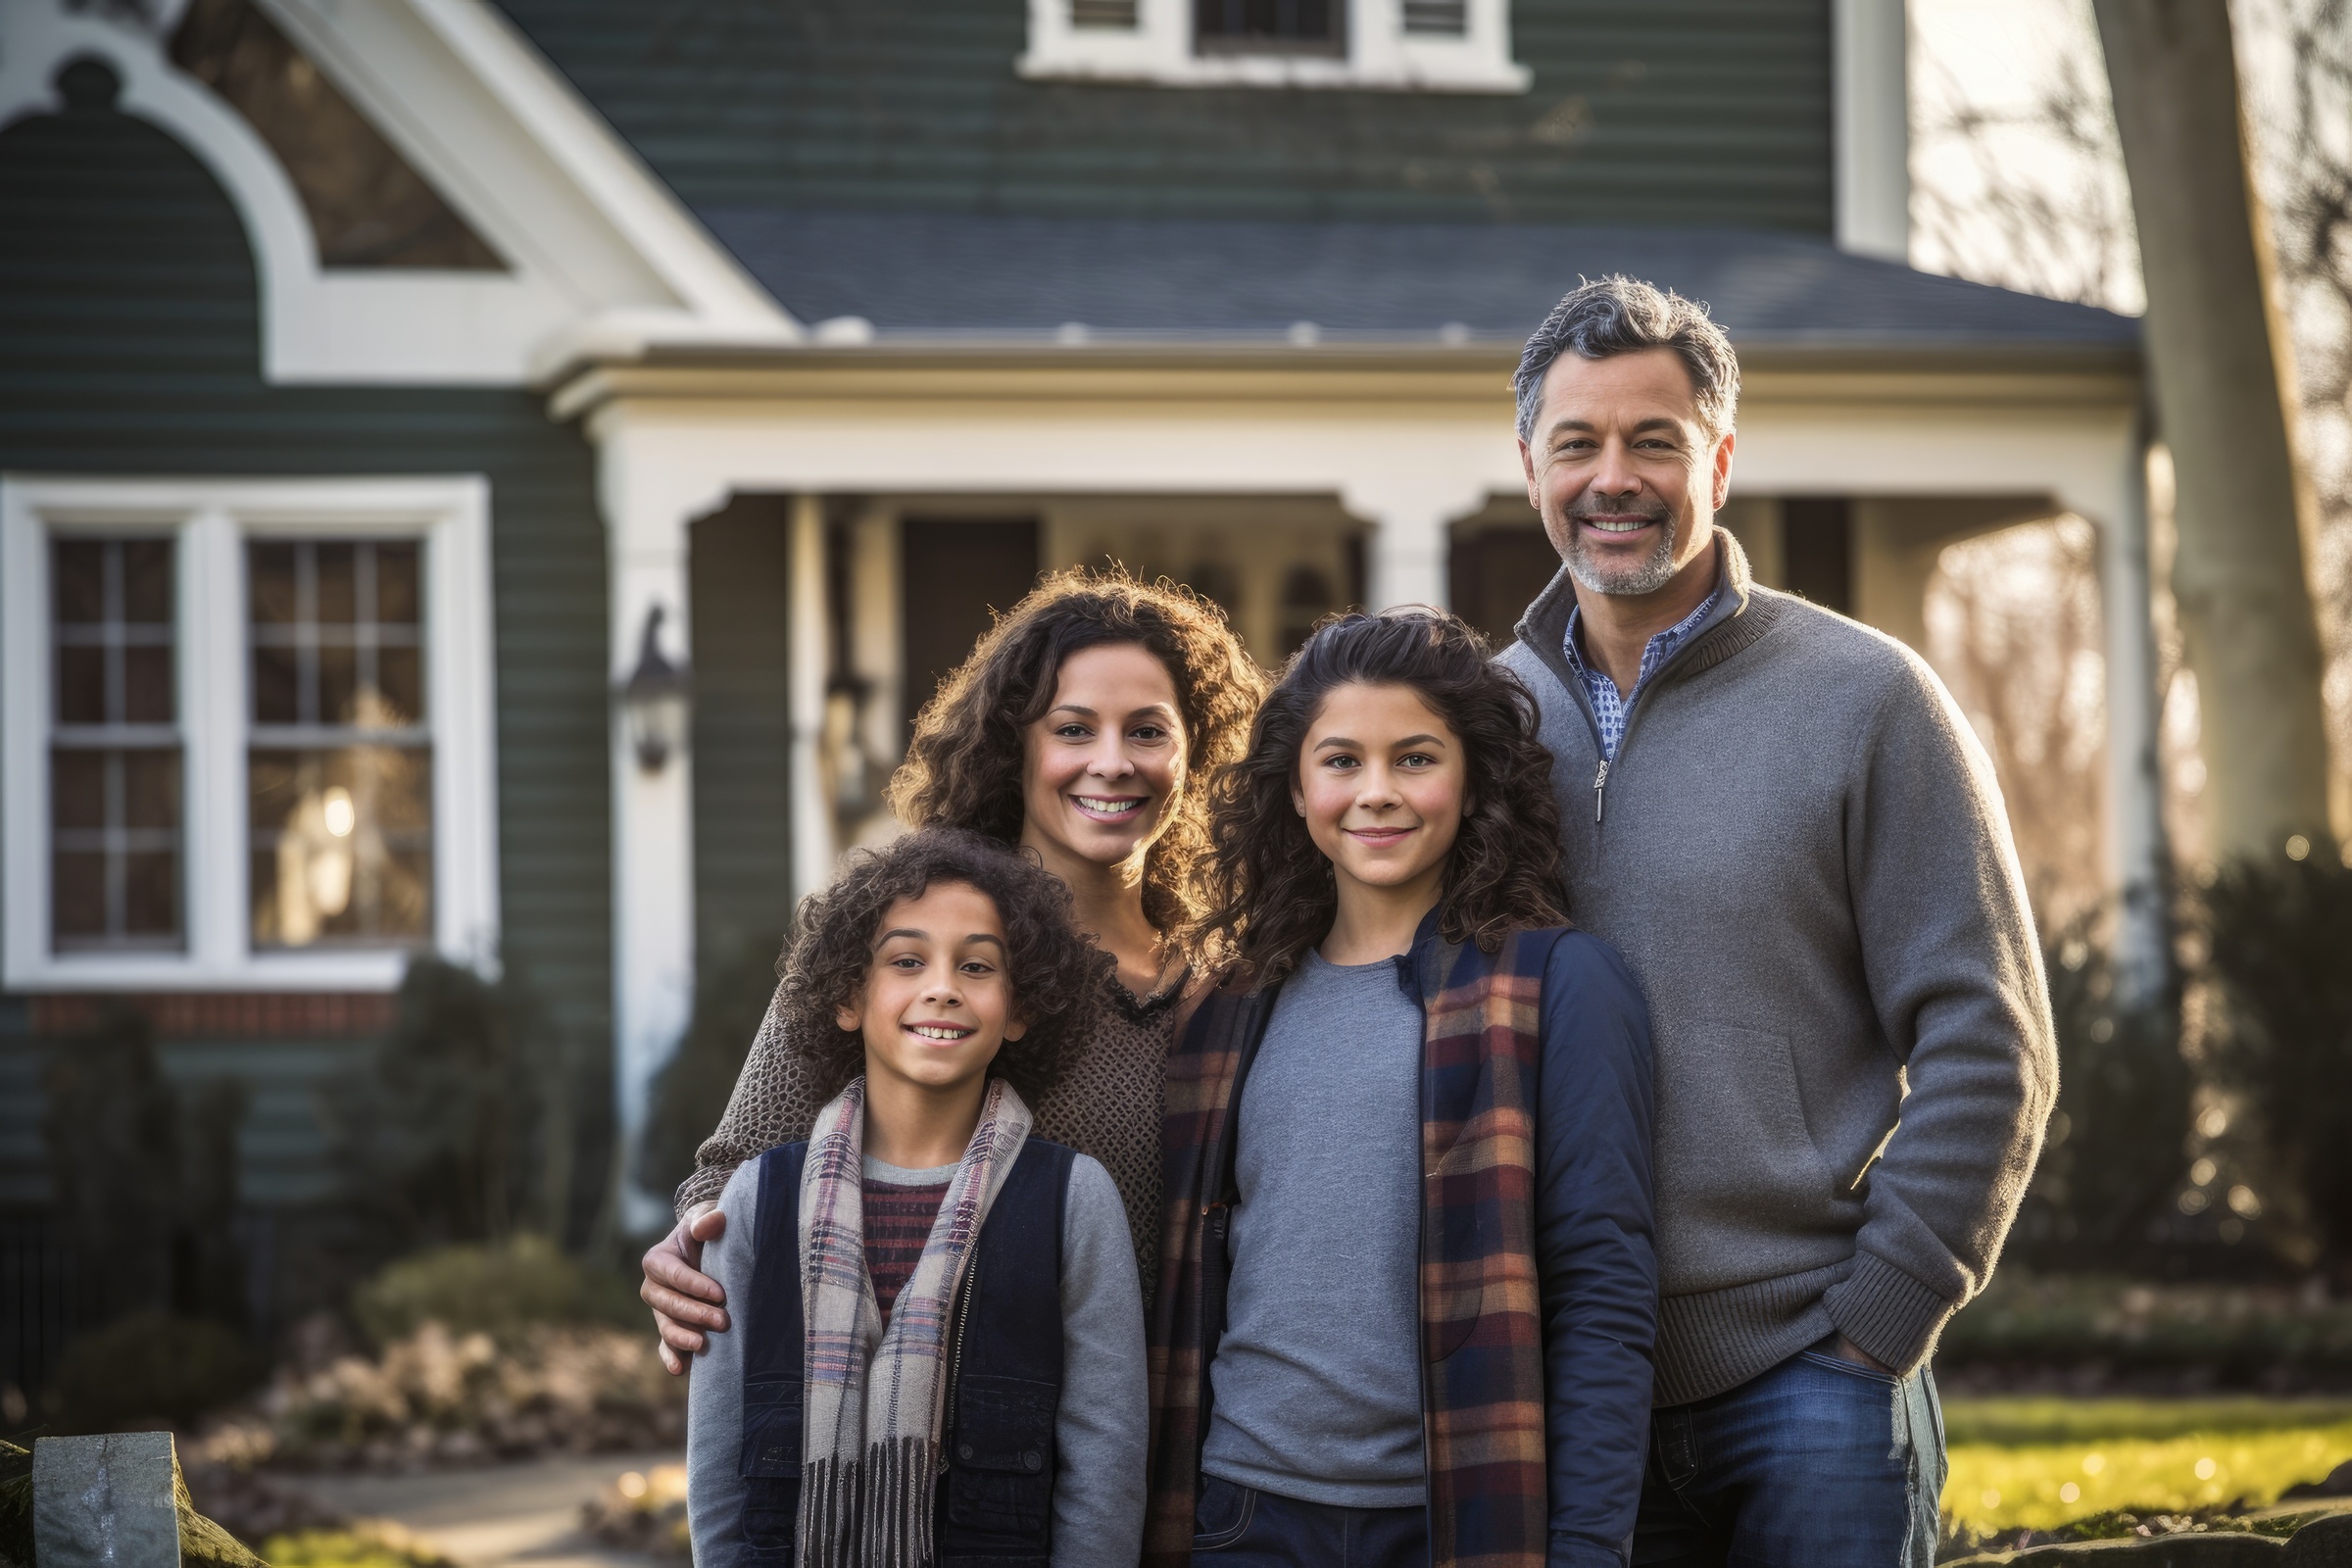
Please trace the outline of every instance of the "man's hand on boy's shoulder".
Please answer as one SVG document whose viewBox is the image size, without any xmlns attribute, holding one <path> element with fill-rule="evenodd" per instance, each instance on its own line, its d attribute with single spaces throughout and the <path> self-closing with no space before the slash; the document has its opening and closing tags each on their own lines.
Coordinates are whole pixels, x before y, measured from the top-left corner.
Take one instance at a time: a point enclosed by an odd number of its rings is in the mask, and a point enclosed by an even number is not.
<svg viewBox="0 0 2352 1568">
<path fill-rule="evenodd" d="M 691 1356 L 706 1348 L 706 1337 L 698 1328 L 723 1332 L 728 1326 L 723 1287 L 700 1269 L 703 1245 L 723 1235 L 726 1216 L 713 1205 L 682 1221 L 643 1255 L 640 1298 L 653 1311 L 660 1340 L 658 1349 L 664 1367 L 672 1376 L 686 1374 Z"/>
</svg>

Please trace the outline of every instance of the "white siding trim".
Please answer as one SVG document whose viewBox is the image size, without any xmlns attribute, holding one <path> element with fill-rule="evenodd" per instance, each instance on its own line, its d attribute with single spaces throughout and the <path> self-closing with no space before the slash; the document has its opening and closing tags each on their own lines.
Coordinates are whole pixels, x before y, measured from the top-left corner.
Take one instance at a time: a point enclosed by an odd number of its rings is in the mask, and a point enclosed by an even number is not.
<svg viewBox="0 0 2352 1568">
<path fill-rule="evenodd" d="M 1908 32 L 1905 0 L 1834 0 L 1833 28 L 1836 235 L 1838 246 L 1848 252 L 1898 262 L 1908 261 L 1910 233 L 1909 206 L 1907 56 Z"/>
<path fill-rule="evenodd" d="M 265 11 L 514 270 L 501 271 L 323 269 L 297 192 L 264 140 L 234 110 L 170 63 L 158 34 L 94 8 L 69 11 L 66 0 L 15 0 L 0 7 L 0 124 L 59 108 L 52 80 L 61 64 L 82 53 L 105 59 L 122 79 L 122 109 L 168 131 L 211 170 L 239 211 L 254 250 L 262 294 L 264 377 L 277 383 L 530 385 L 594 350 L 625 356 L 659 343 L 792 344 L 804 334 L 546 62 L 479 0 L 259 0 Z"/>
<path fill-rule="evenodd" d="M 0 475 L 0 864 L 7 868 L 0 909 L 0 983 L 17 990 L 393 990 L 409 957 L 405 950 L 253 953 L 249 938 L 245 753 L 247 713 L 243 542 L 252 536 L 414 536 L 425 542 L 427 683 L 433 747 L 434 951 L 456 961 L 495 968 L 500 926 L 489 485 L 485 478 L 140 479 Z M 183 867 L 187 951 L 175 954 L 55 953 L 50 946 L 47 747 L 50 669 L 48 542 L 55 534 L 129 527 L 169 530 L 178 540 L 179 695 L 184 751 Z"/>
</svg>

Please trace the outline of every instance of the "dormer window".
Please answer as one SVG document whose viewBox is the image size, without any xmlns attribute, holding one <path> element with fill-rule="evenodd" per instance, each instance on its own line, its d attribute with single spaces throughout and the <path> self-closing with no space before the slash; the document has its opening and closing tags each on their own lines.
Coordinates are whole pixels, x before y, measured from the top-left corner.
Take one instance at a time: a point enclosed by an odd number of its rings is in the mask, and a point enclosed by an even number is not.
<svg viewBox="0 0 2352 1568">
<path fill-rule="evenodd" d="M 1346 58 L 1346 0 L 1195 0 L 1195 42 L 1197 52 L 1203 55 L 1256 53 L 1313 55 Z"/>
<path fill-rule="evenodd" d="M 1376 88 L 1447 92 L 1519 93 L 1528 89 L 1531 73 L 1511 60 L 1508 0 L 1030 0 L 1029 47 L 1018 63 L 1019 74 L 1032 78 L 1141 82 L 1169 86 Z"/>
</svg>

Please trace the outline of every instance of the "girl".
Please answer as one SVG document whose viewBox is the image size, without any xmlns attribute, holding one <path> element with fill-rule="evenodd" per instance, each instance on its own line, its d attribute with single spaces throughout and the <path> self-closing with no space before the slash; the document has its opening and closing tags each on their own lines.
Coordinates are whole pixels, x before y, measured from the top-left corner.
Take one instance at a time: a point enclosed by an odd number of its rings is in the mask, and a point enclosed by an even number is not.
<svg viewBox="0 0 2352 1568">
<path fill-rule="evenodd" d="M 1454 616 L 1402 610 L 1327 622 L 1293 659 L 1257 718 L 1246 758 L 1219 782 L 1212 807 L 1215 904 L 1203 936 L 1229 965 L 1227 982 L 1200 1007 L 1169 1065 L 1169 1238 L 1152 1323 L 1156 1435 L 1148 1561 L 1252 1564 L 1619 1564 L 1633 1526 L 1645 1450 L 1655 1309 L 1650 1155 L 1651 1065 L 1645 1010 L 1626 968 L 1606 945 L 1568 927 L 1559 890 L 1556 808 L 1529 696 Z"/>
<path fill-rule="evenodd" d="M 923 1565 L 992 1559 L 1128 1568 L 1140 1548 L 1147 1418 L 1141 1300 L 1120 1197 L 1099 1162 L 1030 1136 L 1029 1099 L 1048 1093 L 1107 959 L 1071 929 L 1067 888 L 1035 866 L 975 835 L 931 830 L 858 858 L 831 891 L 807 901 L 779 999 L 808 1080 L 829 1094 L 808 1141 L 770 1152 L 735 1171 L 718 1201 L 731 1224 L 706 1256 L 743 1309 L 743 1322 L 705 1352 L 689 1393 L 689 1523 L 698 1568 Z"/>
<path fill-rule="evenodd" d="M 1036 1104 L 1039 1132 L 1101 1159 L 1122 1191 L 1142 1279 L 1152 1280 L 1161 1223 L 1161 1082 L 1187 970 L 1179 937 L 1198 914 L 1194 870 L 1206 845 L 1205 775 L 1238 757 L 1264 681 L 1215 611 L 1182 590 L 1143 584 L 1117 572 L 1053 575 L 999 621 L 922 713 L 889 798 L 907 826 L 953 825 L 1022 847 L 1072 890 L 1075 925 L 1118 960 L 1091 992 L 1096 1004 L 1055 1092 Z M 728 1322 L 719 1286 L 694 1266 L 703 1241 L 725 1223 L 710 1207 L 737 1164 L 806 1133 L 823 1097 L 806 1078 L 779 997 L 756 1040 L 719 1127 L 698 1152 L 700 1168 L 678 1192 L 679 1226 L 645 1255 L 643 1298 L 655 1311 L 671 1371 Z"/>
</svg>

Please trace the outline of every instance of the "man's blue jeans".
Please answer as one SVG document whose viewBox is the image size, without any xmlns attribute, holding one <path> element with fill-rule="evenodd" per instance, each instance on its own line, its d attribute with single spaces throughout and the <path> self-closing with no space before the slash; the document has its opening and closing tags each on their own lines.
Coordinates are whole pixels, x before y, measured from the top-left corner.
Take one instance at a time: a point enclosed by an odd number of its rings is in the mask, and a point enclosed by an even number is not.
<svg viewBox="0 0 2352 1568">
<path fill-rule="evenodd" d="M 1899 1379 L 1837 1355 L 1832 1341 L 1801 1353 L 1734 1390 L 1698 1402 L 1657 1410 L 1635 1540 L 1634 1568 L 1928 1568 L 1935 1559 L 1939 1498 L 1946 1474 L 1942 1415 L 1929 1369 Z"/>
</svg>

